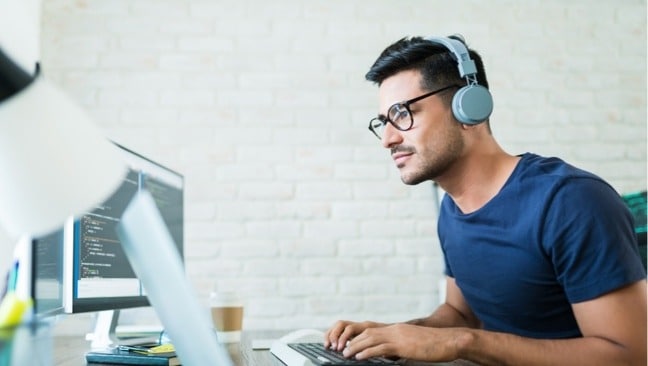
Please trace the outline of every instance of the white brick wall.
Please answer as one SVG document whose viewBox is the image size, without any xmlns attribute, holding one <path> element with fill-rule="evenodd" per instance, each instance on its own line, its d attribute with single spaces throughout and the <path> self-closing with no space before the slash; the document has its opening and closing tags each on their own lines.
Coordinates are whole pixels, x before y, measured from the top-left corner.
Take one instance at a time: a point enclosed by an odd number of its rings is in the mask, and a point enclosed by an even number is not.
<svg viewBox="0 0 648 366">
<path fill-rule="evenodd" d="M 250 328 L 325 327 L 338 318 L 400 320 L 426 315 L 437 300 L 436 284 L 443 271 L 435 225 L 436 216 L 431 186 L 404 187 L 387 154 L 365 128 L 377 108 L 376 88 L 364 81 L 364 73 L 386 45 L 404 36 L 460 33 L 483 55 L 495 100 L 492 128 L 503 146 L 511 153 L 533 152 L 559 156 L 605 177 L 621 192 L 646 188 L 646 2 L 641 0 L 509 1 L 295 0 L 258 1 L 244 0 L 49 0 L 43 2 L 42 71 L 89 111 L 110 138 L 186 174 L 186 263 L 188 276 L 203 300 L 212 287 L 241 289 L 248 300 L 245 323 Z M 71 331 L 85 330 L 88 316 L 76 315 L 65 320 Z"/>
</svg>

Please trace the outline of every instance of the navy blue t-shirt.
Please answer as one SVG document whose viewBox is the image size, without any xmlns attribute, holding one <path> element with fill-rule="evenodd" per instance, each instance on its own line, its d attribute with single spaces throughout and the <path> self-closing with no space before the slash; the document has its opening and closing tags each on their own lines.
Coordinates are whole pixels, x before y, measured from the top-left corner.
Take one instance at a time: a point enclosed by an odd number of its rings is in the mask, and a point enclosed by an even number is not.
<svg viewBox="0 0 648 366">
<path fill-rule="evenodd" d="M 638 253 L 631 214 L 617 192 L 599 177 L 574 167 L 557 158 L 546 158 L 528 153 L 523 155 L 509 179 L 496 196 L 475 212 L 463 214 L 449 196 L 445 196 L 441 206 L 438 230 L 446 266 L 446 275 L 453 277 L 472 310 L 487 330 L 506 332 L 528 337 L 553 339 L 577 337 L 581 335 L 570 304 L 590 300 L 610 291 L 645 278 L 646 274 Z"/>
</svg>

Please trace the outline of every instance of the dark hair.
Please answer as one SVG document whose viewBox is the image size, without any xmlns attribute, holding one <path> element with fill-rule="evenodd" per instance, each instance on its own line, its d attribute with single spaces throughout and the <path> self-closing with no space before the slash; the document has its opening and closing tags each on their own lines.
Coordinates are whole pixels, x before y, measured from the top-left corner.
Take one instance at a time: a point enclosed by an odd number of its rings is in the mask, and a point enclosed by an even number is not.
<svg viewBox="0 0 648 366">
<path fill-rule="evenodd" d="M 387 47 L 379 56 L 365 76 L 366 80 L 373 82 L 379 85 L 387 78 L 399 72 L 409 70 L 419 70 L 422 76 L 422 88 L 430 91 L 450 85 L 455 84 L 462 86 L 466 85 L 466 80 L 460 77 L 457 62 L 451 51 L 441 44 L 426 40 L 422 37 L 405 37 Z M 475 51 L 467 47 L 470 57 L 474 60 L 477 71 L 477 83 L 488 88 L 488 84 L 481 56 Z M 443 100 L 450 106 L 452 94 L 441 93 Z M 459 36 L 448 36 L 465 44 L 464 40 Z"/>
</svg>

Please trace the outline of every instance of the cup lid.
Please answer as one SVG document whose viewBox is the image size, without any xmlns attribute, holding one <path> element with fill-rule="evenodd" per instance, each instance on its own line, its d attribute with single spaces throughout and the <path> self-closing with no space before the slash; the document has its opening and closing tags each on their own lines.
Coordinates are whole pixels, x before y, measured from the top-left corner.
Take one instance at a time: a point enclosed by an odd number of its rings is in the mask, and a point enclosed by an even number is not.
<svg viewBox="0 0 648 366">
<path fill-rule="evenodd" d="M 242 301 L 240 297 L 236 292 L 230 291 L 212 291 L 210 294 L 210 302 L 213 304 L 221 304 L 242 305 Z"/>
</svg>

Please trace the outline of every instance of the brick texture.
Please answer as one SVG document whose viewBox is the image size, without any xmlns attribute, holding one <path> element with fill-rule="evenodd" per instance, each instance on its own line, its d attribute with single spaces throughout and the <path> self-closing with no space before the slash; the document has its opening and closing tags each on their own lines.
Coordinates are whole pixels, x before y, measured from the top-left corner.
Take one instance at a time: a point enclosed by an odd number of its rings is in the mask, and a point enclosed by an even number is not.
<svg viewBox="0 0 648 366">
<path fill-rule="evenodd" d="M 186 212 L 185 259 L 188 277 L 204 303 L 211 288 L 238 289 L 247 300 L 245 323 L 246 328 L 326 327 L 339 318 L 397 321 L 427 315 L 437 302 L 437 281 L 442 277 L 443 265 L 436 235 L 436 215 L 431 184 L 404 187 L 389 157 L 365 126 L 377 110 L 377 88 L 363 80 L 365 72 L 385 46 L 406 35 L 446 35 L 459 32 L 483 55 L 495 102 L 491 128 L 505 149 L 512 153 L 532 152 L 560 156 L 607 179 L 620 193 L 646 188 L 646 2 L 641 0 L 559 1 L 462 0 L 458 1 L 338 0 L 280 0 L 264 2 L 248 0 L 84 0 L 51 0 L 42 2 L 42 71 L 94 116 L 108 137 L 186 175 Z M 89 314 L 65 318 L 63 331 L 86 331 Z M 132 322 L 155 320 L 148 310 L 133 310 Z"/>
</svg>

